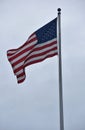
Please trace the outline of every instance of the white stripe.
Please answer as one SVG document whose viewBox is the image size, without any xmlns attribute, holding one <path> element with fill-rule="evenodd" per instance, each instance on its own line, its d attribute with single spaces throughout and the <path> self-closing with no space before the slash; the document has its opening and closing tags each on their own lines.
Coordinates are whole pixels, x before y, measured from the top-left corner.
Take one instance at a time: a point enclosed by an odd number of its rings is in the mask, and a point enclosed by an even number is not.
<svg viewBox="0 0 85 130">
<path fill-rule="evenodd" d="M 36 42 L 37 44 L 37 40 L 34 41 L 29 44 L 28 44 L 21 48 L 16 50 L 17 52 L 13 54 L 15 55 L 8 56 L 8 60 L 9 59 L 19 53 L 27 48 L 28 48 L 35 44 Z M 9 53 L 9 52 L 8 51 L 8 53 Z"/>
<path fill-rule="evenodd" d="M 35 60 L 41 59 L 50 54 L 53 54 L 59 51 L 57 50 L 53 50 L 48 53 L 47 51 L 47 54 L 43 54 L 42 56 L 35 57 L 31 59 L 27 60 L 25 64 L 31 62 Z M 13 70 L 16 70 L 17 69 L 24 64 L 25 61 L 23 61 L 13 67 Z M 36 54 L 35 52 L 33 55 Z M 48 48 L 47 50 L 49 50 Z M 18 75 L 17 73 L 16 75 Z M 44 51 L 43 50 L 43 52 L 44 52 Z M 38 54 L 39 54 L 39 53 L 38 52 Z"/>
<path fill-rule="evenodd" d="M 30 45 L 28 44 L 22 48 L 15 53 L 14 55 L 10 56 L 8 56 L 8 60 L 9 59 L 22 51 L 27 48 L 31 46 L 31 44 Z M 41 45 L 41 47 L 46 44 L 53 42 L 57 40 L 56 38 L 53 39 L 47 42 L 43 43 L 37 44 L 37 48 L 39 46 L 40 47 Z M 31 43 L 33 43 L 32 45 L 33 45 L 38 42 L 37 41 L 37 40 Z M 7 53 L 11 53 L 9 52 L 13 53 L 12 52 L 11 50 Z M 13 52 L 15 52 L 14 50 Z M 34 36 L 35 36 L 35 35 L 34 34 Z M 16 48 L 16 50 L 17 50 L 17 49 Z"/>
<path fill-rule="evenodd" d="M 37 50 L 32 52 L 30 55 L 27 55 L 29 56 L 25 58 L 27 59 L 31 56 L 42 53 L 51 49 L 58 46 L 57 45 L 55 42 L 55 44 L 48 47 L 46 47 L 37 51 Z M 39 47 L 43 47 L 44 45 L 48 45 L 52 42 L 56 41 L 56 39 L 52 40 L 51 39 L 50 43 L 48 42 L 41 44 L 36 44 L 38 45 L 34 47 L 33 50 L 39 48 Z"/>
<path fill-rule="evenodd" d="M 37 36 L 34 34 L 32 36 L 28 37 L 27 42 L 31 40 Z"/>
<path fill-rule="evenodd" d="M 16 52 L 17 49 L 13 50 L 8 50 L 7 54 L 8 52 L 8 54 L 12 54 Z"/>
<path fill-rule="evenodd" d="M 57 41 L 57 38 L 55 38 L 46 42 L 37 44 L 37 47 L 42 47 L 43 46 L 51 43 Z"/>
<path fill-rule="evenodd" d="M 29 55 L 28 54 L 28 58 L 27 56 L 25 60 L 29 58 L 31 56 L 42 53 L 51 49 L 55 47 L 56 47 L 57 44 L 55 44 L 53 45 L 48 47 L 41 50 L 36 51 L 32 53 Z M 18 68 L 23 65 L 25 61 L 23 61 L 13 67 L 14 70 Z M 17 60 L 21 58 L 27 54 L 29 52 L 25 53 L 24 53 L 22 57 L 22 55 L 18 57 Z M 11 64 L 17 61 L 16 60 L 16 59 L 14 59 L 11 63 Z M 37 48 L 39 47 L 34 47 Z M 53 51 L 53 50 L 52 49 L 52 51 Z"/>
<path fill-rule="evenodd" d="M 18 57 L 11 61 L 11 65 L 12 64 L 19 60 L 28 54 L 29 54 L 30 51 L 28 51 L 24 53 Z M 43 46 L 51 43 L 52 42 L 56 41 L 56 38 L 52 40 L 49 41 L 51 42 L 46 42 L 42 44 L 36 44 L 38 45 L 33 48 L 34 49 L 39 47 L 43 47 Z M 50 47 L 46 47 L 50 49 L 52 48 Z M 39 51 L 38 49 L 37 53 L 37 55 Z M 55 46 L 56 48 L 57 43 Z M 36 43 L 35 41 L 34 45 Z M 44 50 L 43 48 L 43 50 L 42 53 Z M 53 45 L 52 44 L 52 46 L 53 46 Z M 35 52 L 34 51 L 34 53 L 35 53 Z"/>
<path fill-rule="evenodd" d="M 37 51 L 37 50 L 31 53 L 27 58 L 33 55 L 35 55 L 41 53 L 42 53 L 51 49 L 58 46 L 56 45 L 58 44 L 55 44 L 50 46 Z M 37 46 L 36 48 L 38 48 Z"/>
<path fill-rule="evenodd" d="M 16 79 L 19 81 L 23 79 L 25 79 L 26 76 L 25 75 L 18 78 Z"/>
<path fill-rule="evenodd" d="M 30 50 L 23 53 L 23 54 L 15 58 L 11 62 L 12 65 L 15 62 L 19 60 L 25 56 L 30 52 Z M 34 41 L 33 44 L 36 44 L 37 41 Z M 11 56 L 12 58 L 14 55 Z M 18 54 L 18 53 L 17 54 Z M 16 55 L 16 54 L 15 54 Z"/>
<path fill-rule="evenodd" d="M 29 56 L 25 58 L 27 59 L 28 58 L 33 55 L 45 52 L 45 51 L 49 51 L 48 50 L 53 48 L 56 47 L 57 44 L 55 44 L 46 48 L 44 48 L 41 50 L 35 51 L 33 52 L 29 55 L 27 55 Z M 28 54 L 29 54 L 29 53 L 30 52 L 26 52 L 24 53 L 15 59 L 11 61 L 11 64 L 15 63 L 15 62 L 24 57 Z M 37 48 L 36 46 L 35 48 Z M 33 49 L 34 49 L 34 48 L 33 47 Z M 22 62 L 23 62 L 23 61 L 22 60 Z M 19 62 L 19 64 L 20 64 L 20 63 Z"/>
<path fill-rule="evenodd" d="M 25 61 L 21 62 L 13 67 L 13 71 L 14 70 L 18 68 L 23 65 L 24 62 Z"/>
<path fill-rule="evenodd" d="M 45 57 L 50 55 L 53 54 L 57 53 L 58 51 L 59 50 L 54 50 L 44 55 L 32 58 L 32 59 L 26 61 L 25 64 L 25 65 L 31 62 L 45 58 Z"/>
<path fill-rule="evenodd" d="M 12 54 L 16 52 L 18 48 L 17 49 L 9 50 L 8 49 L 8 54 Z M 34 38 L 36 37 L 35 33 L 34 35 L 28 38 L 26 42 L 28 42 Z"/>
<path fill-rule="evenodd" d="M 27 56 L 25 60 L 29 58 L 31 56 L 42 53 L 43 52 L 47 51 L 57 46 L 55 45 L 57 44 L 55 44 L 51 46 L 38 51 L 36 51 L 32 53 L 29 55 L 28 54 L 28 58 Z M 23 61 L 13 67 L 14 70 L 18 68 L 23 65 L 25 61 Z"/>
<path fill-rule="evenodd" d="M 27 55 L 30 51 L 26 52 L 16 58 L 15 58 L 11 61 L 11 65 L 12 64 L 19 60 Z"/>
<path fill-rule="evenodd" d="M 21 70 L 15 73 L 15 75 L 21 75 L 19 74 L 23 73 L 23 69 L 21 69 Z"/>
<path fill-rule="evenodd" d="M 8 60 L 9 59 L 14 56 L 16 55 L 27 48 L 28 48 L 35 44 L 36 42 L 37 44 L 37 40 L 34 40 L 36 41 L 29 43 L 31 44 L 28 44 L 23 47 L 19 49 L 17 49 L 16 53 L 13 54 L 15 55 L 8 56 Z"/>
</svg>

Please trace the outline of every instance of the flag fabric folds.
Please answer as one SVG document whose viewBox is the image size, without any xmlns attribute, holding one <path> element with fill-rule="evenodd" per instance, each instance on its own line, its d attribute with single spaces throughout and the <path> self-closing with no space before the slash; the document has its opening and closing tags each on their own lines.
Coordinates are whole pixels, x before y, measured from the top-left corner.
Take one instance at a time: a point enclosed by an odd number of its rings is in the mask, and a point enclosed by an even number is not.
<svg viewBox="0 0 85 130">
<path fill-rule="evenodd" d="M 53 57 L 54 56 L 58 54 L 57 43 L 57 18 L 55 18 L 55 19 L 45 25 L 33 33 L 22 46 L 16 49 L 12 49 L 7 51 L 7 57 L 13 69 L 13 71 L 17 78 L 17 82 L 20 83 L 24 81 L 26 77 L 25 71 L 25 67 L 30 65 L 36 63 L 40 62 L 46 59 L 47 58 Z"/>
</svg>

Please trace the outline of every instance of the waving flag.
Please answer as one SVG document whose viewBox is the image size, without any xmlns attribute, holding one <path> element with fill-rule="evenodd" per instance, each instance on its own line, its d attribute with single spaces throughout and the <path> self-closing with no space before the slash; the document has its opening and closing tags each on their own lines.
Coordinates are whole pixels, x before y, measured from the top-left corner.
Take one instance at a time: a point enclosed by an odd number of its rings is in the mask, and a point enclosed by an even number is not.
<svg viewBox="0 0 85 130">
<path fill-rule="evenodd" d="M 24 81 L 26 77 L 25 72 L 25 67 L 30 65 L 36 63 L 40 62 L 46 59 L 47 58 L 53 57 L 54 56 L 58 54 L 57 43 L 57 18 L 56 18 L 50 22 L 33 33 L 22 46 L 16 49 L 12 49 L 7 51 L 7 56 L 10 63 L 13 69 L 13 71 L 17 78 L 17 82 L 20 83 Z"/>
</svg>

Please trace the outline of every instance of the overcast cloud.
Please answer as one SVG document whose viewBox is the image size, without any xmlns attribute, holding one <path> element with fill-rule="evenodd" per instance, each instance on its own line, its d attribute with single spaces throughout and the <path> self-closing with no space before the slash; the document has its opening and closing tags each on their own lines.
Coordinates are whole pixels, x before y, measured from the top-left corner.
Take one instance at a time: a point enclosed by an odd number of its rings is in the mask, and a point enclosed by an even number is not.
<svg viewBox="0 0 85 130">
<path fill-rule="evenodd" d="M 85 130 L 85 0 L 59 0 L 61 1 L 55 0 L 21 0 L 0 0 L 0 46 L 1 44 L 0 54 L 1 58 L 0 59 L 0 130 L 59 130 L 59 108 L 58 73 L 58 57 L 56 56 L 52 58 L 46 60 L 40 63 L 30 66 L 26 68 L 26 80 L 21 84 L 17 84 L 17 80 L 13 73 L 11 66 L 8 61 L 6 54 L 7 50 L 16 48 L 22 45 L 32 33 L 57 16 L 57 10 L 60 6 L 61 10 L 61 15 L 62 51 L 62 59 L 63 81 L 63 89 L 64 111 L 64 120 L 65 130 Z"/>
</svg>

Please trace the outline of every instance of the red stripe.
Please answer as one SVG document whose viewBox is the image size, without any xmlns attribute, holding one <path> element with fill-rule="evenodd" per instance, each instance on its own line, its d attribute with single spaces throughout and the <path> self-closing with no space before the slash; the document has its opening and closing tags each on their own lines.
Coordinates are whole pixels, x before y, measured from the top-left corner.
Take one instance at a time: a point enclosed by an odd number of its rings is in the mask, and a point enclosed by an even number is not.
<svg viewBox="0 0 85 130">
<path fill-rule="evenodd" d="M 25 65 L 24 64 L 14 70 L 15 75 L 18 71 L 19 71 L 24 68 Z M 42 56 L 42 54 L 37 54 L 39 55 L 37 56 L 38 55 L 33 55 L 33 57 L 31 58 L 28 58 L 27 61 L 30 59 L 32 59 L 34 57 L 35 57 Z M 44 57 L 49 57 L 49 55 L 54 55 L 58 53 L 53 53 L 55 54 L 49 54 L 46 56 Z M 26 63 L 26 66 L 30 64 L 30 62 L 28 63 L 24 62 Z M 49 51 L 49 52 L 53 50 L 55 50 L 53 49 Z M 38 61 L 36 59 L 33 61 Z M 43 52 L 43 56 L 45 54 Z M 43 60 L 41 59 L 40 57 L 41 61 Z M 46 51 L 45 53 L 47 53 Z M 31 62 L 33 62 L 32 60 Z M 56 50 L 56 47 L 55 49 Z"/>
<path fill-rule="evenodd" d="M 31 54 L 33 53 L 31 52 L 38 51 L 38 48 L 44 49 L 44 48 L 48 47 L 47 48 L 55 44 L 54 42 L 49 44 L 47 45 L 49 46 L 44 45 L 44 46 L 36 48 L 32 49 L 34 50 L 32 51 L 27 55 L 29 56 Z M 11 65 L 13 65 L 13 67 L 21 62 L 25 60 L 26 56 L 23 57 L 19 60 L 15 62 Z M 43 53 L 41 55 L 45 54 L 45 52 L 41 52 Z M 46 52 L 46 53 L 50 51 L 51 51 L 51 49 Z M 58 48 L 56 47 L 55 47 L 54 50 Z M 39 55 L 40 57 L 40 52 Z M 40 50 L 41 49 L 39 49 L 39 50 Z"/>
<path fill-rule="evenodd" d="M 12 64 L 13 67 L 20 63 L 20 62 L 25 61 L 26 57 L 25 55 L 24 57 L 17 61 Z"/>
<path fill-rule="evenodd" d="M 35 46 L 33 45 L 23 50 L 17 54 L 13 56 L 10 58 L 7 59 L 10 61 L 11 61 L 15 59 L 26 52 L 30 50 Z"/>
<path fill-rule="evenodd" d="M 14 70 L 15 76 L 16 74 L 16 73 L 22 69 L 25 69 L 23 68 L 25 67 L 22 66 L 18 67 L 18 68 Z"/>
<path fill-rule="evenodd" d="M 33 33 L 28 39 L 23 45 L 16 49 L 11 49 L 7 51 L 7 56 L 10 56 L 16 52 L 12 53 L 9 52 L 11 51 L 16 51 L 22 48 L 28 44 L 30 44 L 32 41 L 32 39 L 30 41 L 29 38 L 31 38 L 31 36 L 35 35 Z M 33 39 L 37 39 L 35 38 L 37 37 L 33 38 Z"/>
<path fill-rule="evenodd" d="M 31 52 L 42 50 L 42 49 L 47 48 L 54 45 L 55 43 L 57 46 L 57 41 L 52 41 L 54 42 L 48 43 L 42 46 L 38 46 L 38 48 L 36 45 L 36 49 L 35 47 Z M 39 45 L 38 43 L 37 45 Z M 42 45 L 41 43 L 40 45 Z"/>
<path fill-rule="evenodd" d="M 23 68 L 23 73 L 22 73 L 18 75 L 17 74 L 17 78 L 24 76 L 25 76 L 25 73 Z"/>
<path fill-rule="evenodd" d="M 26 51 L 31 50 L 34 45 L 32 46 L 31 46 L 28 48 L 27 48 L 14 56 L 15 57 L 11 58 L 13 57 L 9 58 L 10 61 L 15 58 L 21 55 L 26 52 Z M 41 47 L 36 48 L 32 51 L 37 51 L 41 49 L 43 49 L 49 46 L 53 45 L 57 43 L 57 41 L 53 41 L 55 42 L 51 42 L 50 44 L 47 44 Z M 18 49 L 13 49 L 8 51 L 7 52 L 7 56 L 10 56 L 14 54 L 16 52 L 13 53 L 8 52 L 10 51 L 16 51 L 14 50 L 18 51 Z M 34 38 L 33 42 L 38 39 Z M 27 43 L 28 45 L 28 42 Z M 25 45 L 26 45 L 26 44 L 25 43 Z"/>
<path fill-rule="evenodd" d="M 47 58 L 53 57 L 54 56 L 59 54 L 57 52 L 53 54 L 51 54 L 47 56 L 42 59 L 35 60 L 30 62 L 25 65 L 25 67 L 30 65 L 33 64 L 40 62 L 46 59 Z"/>
<path fill-rule="evenodd" d="M 17 79 L 17 83 L 22 83 L 25 79 L 24 78 L 20 80 Z"/>
<path fill-rule="evenodd" d="M 26 61 L 35 57 L 37 57 L 45 54 L 53 50 L 56 50 L 57 49 L 57 47 L 55 47 L 51 49 L 44 52 L 38 54 L 35 54 L 26 59 L 26 56 L 23 57 L 24 57 L 12 64 L 13 67 L 20 63 L 20 62 L 22 62 L 22 61 Z M 25 59 L 26 59 L 26 60 Z"/>
<path fill-rule="evenodd" d="M 17 49 L 16 48 L 16 53 L 18 51 L 25 46 L 37 40 L 37 38 L 35 38 L 31 39 L 30 41 L 28 41 L 23 45 Z M 19 56 L 24 53 L 26 52 L 24 51 L 29 51 L 26 49 L 30 49 L 28 50 L 32 49 L 32 47 L 33 45 L 25 49 L 19 53 L 17 54 L 12 58 L 7 58 L 10 60 L 15 58 Z M 7 52 L 7 56 L 10 56 L 14 54 L 15 52 L 11 54 L 12 53 L 8 52 L 13 50 L 8 50 Z"/>
<path fill-rule="evenodd" d="M 36 35 L 35 33 L 32 33 L 29 37 L 28 39 L 32 37 L 33 35 L 37 36 Z"/>
<path fill-rule="evenodd" d="M 21 47 L 17 48 L 20 49 L 27 45 L 28 44 L 29 44 L 35 41 L 36 40 L 38 39 L 35 37 L 30 40 L 28 39 Z"/>
<path fill-rule="evenodd" d="M 13 54 L 18 50 L 16 49 L 12 49 L 7 51 L 7 56 L 11 56 Z M 10 51 L 13 51 L 13 53 L 10 53 Z"/>
<path fill-rule="evenodd" d="M 58 54 L 59 53 L 54 53 L 56 54 L 51 54 L 47 56 L 42 59 L 36 60 L 29 63 L 25 65 L 25 67 L 29 65 L 37 63 L 42 61 L 46 59 L 47 58 L 53 57 L 54 56 Z M 17 81 L 18 83 L 22 83 L 25 79 L 25 78 L 22 79 Z"/>
<path fill-rule="evenodd" d="M 25 62 L 33 58 L 42 56 L 48 54 L 49 52 L 57 50 L 57 47 L 53 47 L 55 48 L 52 48 L 46 51 L 36 54 L 33 55 L 29 57 L 25 60 Z"/>
</svg>

